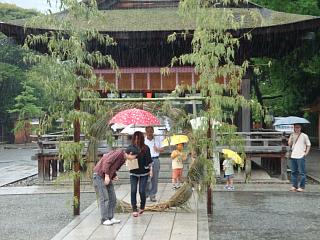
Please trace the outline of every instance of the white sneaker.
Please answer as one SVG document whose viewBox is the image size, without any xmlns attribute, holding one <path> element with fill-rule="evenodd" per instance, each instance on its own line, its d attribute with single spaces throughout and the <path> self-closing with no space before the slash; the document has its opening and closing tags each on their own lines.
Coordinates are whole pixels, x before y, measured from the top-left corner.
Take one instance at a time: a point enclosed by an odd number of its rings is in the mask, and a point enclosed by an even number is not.
<svg viewBox="0 0 320 240">
<path fill-rule="evenodd" d="M 109 220 L 105 220 L 103 223 L 103 225 L 109 226 L 113 225 L 113 222 L 112 221 L 108 219 Z"/>
<path fill-rule="evenodd" d="M 113 218 L 110 220 L 112 223 L 113 224 L 118 224 L 122 221 L 121 220 Z"/>
</svg>

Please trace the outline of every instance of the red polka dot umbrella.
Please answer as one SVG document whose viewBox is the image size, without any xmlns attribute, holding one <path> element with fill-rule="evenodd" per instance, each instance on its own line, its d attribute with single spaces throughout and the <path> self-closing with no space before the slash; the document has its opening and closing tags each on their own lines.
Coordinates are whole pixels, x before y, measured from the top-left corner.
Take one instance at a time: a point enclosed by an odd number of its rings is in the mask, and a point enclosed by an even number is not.
<svg viewBox="0 0 320 240">
<path fill-rule="evenodd" d="M 149 112 L 144 110 L 133 108 L 134 109 L 129 109 L 122 111 L 118 113 L 110 120 L 109 124 L 118 123 L 118 124 L 131 125 L 129 124 L 141 125 L 145 126 L 152 125 L 159 125 L 160 123 L 159 119 Z"/>
</svg>

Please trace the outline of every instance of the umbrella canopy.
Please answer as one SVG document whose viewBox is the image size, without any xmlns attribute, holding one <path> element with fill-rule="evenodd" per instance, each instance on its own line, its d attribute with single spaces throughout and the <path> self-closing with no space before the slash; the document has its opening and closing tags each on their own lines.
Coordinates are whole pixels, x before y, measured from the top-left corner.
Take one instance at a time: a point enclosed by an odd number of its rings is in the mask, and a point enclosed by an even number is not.
<svg viewBox="0 0 320 240">
<path fill-rule="evenodd" d="M 114 116 L 112 118 L 109 123 L 110 124 L 115 123 L 127 125 L 133 124 L 138 125 L 148 126 L 149 125 L 159 125 L 160 123 L 159 119 L 156 117 L 151 113 L 141 109 L 132 108 L 134 109 L 129 109 L 119 112 Z"/>
<path fill-rule="evenodd" d="M 228 157 L 226 158 L 231 158 L 234 162 L 235 163 L 240 165 L 243 166 L 244 162 L 242 158 L 241 158 L 239 154 L 230 149 L 222 149 L 222 153 L 226 155 Z"/>
<path fill-rule="evenodd" d="M 137 126 L 133 124 L 131 124 L 127 126 L 119 133 L 124 134 L 133 135 L 135 131 L 139 131 L 143 133 L 145 133 L 145 127 L 143 127 Z M 154 134 L 157 135 L 161 135 L 165 129 L 165 127 L 154 127 Z"/>
<path fill-rule="evenodd" d="M 286 117 L 282 119 L 278 120 L 273 124 L 274 126 L 283 125 L 301 124 L 308 124 L 310 123 L 307 119 L 299 117 L 293 116 L 288 116 L 290 117 Z"/>
<path fill-rule="evenodd" d="M 205 127 L 205 125 L 208 125 L 208 121 L 206 117 L 196 117 L 198 118 L 191 119 L 190 122 L 193 130 L 197 130 L 202 129 L 202 131 Z M 220 122 L 213 119 L 211 121 L 212 129 L 213 129 L 217 128 L 221 126 L 221 124 Z"/>
<path fill-rule="evenodd" d="M 114 131 L 116 131 L 120 129 L 124 129 L 127 125 L 126 125 L 119 123 L 114 123 L 116 124 L 112 124 L 111 129 Z"/>
<path fill-rule="evenodd" d="M 169 137 L 168 137 L 161 142 L 161 145 L 162 147 L 175 145 L 182 143 L 187 143 L 189 141 L 188 136 L 184 135 L 174 135 Z"/>
</svg>

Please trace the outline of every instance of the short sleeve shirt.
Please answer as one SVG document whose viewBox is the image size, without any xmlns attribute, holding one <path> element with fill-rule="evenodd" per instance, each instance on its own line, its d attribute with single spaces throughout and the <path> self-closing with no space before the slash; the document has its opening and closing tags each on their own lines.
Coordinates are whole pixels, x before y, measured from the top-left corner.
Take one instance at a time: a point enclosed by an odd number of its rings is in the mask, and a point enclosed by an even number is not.
<svg viewBox="0 0 320 240">
<path fill-rule="evenodd" d="M 178 153 L 178 157 L 177 155 L 176 157 L 172 159 L 172 169 L 182 169 L 184 167 L 183 162 L 186 158 L 186 157 L 185 153 L 181 152 L 177 151 L 179 150 L 174 150 L 171 154 Z"/>
<path fill-rule="evenodd" d="M 151 140 L 149 140 L 146 136 L 145 139 L 145 144 L 149 147 L 152 159 L 154 157 L 159 157 L 159 152 L 155 152 L 154 150 L 154 146 L 158 147 L 156 148 L 161 148 L 161 138 L 157 136 L 156 136 Z"/>
<path fill-rule="evenodd" d="M 290 136 L 292 143 L 293 141 L 291 158 L 299 159 L 304 157 L 306 149 L 307 146 L 311 146 L 311 143 L 308 136 L 304 133 L 301 133 L 300 136 L 297 134 L 294 133 Z"/>
<path fill-rule="evenodd" d="M 226 159 L 223 161 L 223 165 L 225 168 L 225 175 L 230 175 L 234 174 L 233 161 L 232 159 Z"/>
</svg>

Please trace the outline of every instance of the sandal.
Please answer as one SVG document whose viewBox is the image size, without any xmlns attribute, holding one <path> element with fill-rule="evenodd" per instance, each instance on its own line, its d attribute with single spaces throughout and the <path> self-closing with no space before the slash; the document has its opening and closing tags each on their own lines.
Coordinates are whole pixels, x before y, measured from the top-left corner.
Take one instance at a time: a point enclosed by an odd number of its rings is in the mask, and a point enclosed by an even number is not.
<svg viewBox="0 0 320 240">
<path fill-rule="evenodd" d="M 293 187 L 288 191 L 293 192 L 297 192 L 297 189 L 294 187 Z"/>
<path fill-rule="evenodd" d="M 140 209 L 139 211 L 139 215 L 143 214 L 144 213 L 144 209 Z"/>
<path fill-rule="evenodd" d="M 132 213 L 133 217 L 138 217 L 139 215 L 139 213 L 135 211 L 135 212 Z"/>
<path fill-rule="evenodd" d="M 299 192 L 303 192 L 306 191 L 302 188 L 299 188 L 295 191 Z"/>
</svg>

